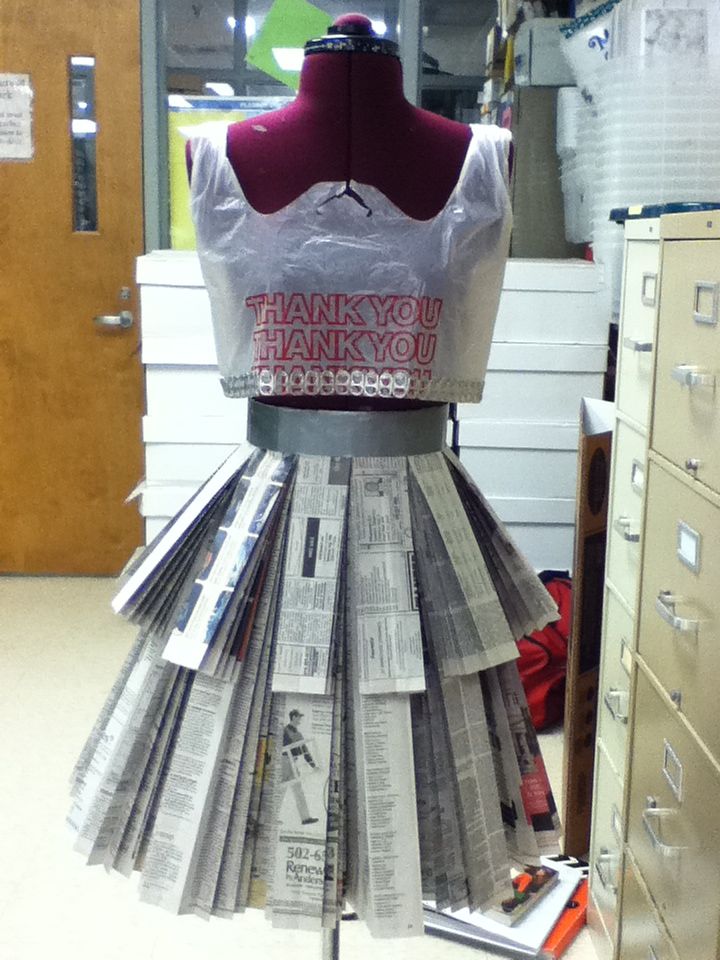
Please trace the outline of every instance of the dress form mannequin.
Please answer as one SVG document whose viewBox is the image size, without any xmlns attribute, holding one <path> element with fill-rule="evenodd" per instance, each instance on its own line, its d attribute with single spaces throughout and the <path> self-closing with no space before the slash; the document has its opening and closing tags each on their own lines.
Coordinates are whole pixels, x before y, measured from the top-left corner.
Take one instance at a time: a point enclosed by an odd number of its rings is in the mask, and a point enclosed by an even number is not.
<svg viewBox="0 0 720 960">
<path fill-rule="evenodd" d="M 337 51 L 305 54 L 297 100 L 285 108 L 228 128 L 227 154 L 249 203 L 260 213 L 271 214 L 286 206 L 316 183 L 354 181 L 360 194 L 362 183 L 374 186 L 406 214 L 421 221 L 432 218 L 444 207 L 458 179 L 471 136 L 471 128 L 412 106 L 403 96 L 401 64 L 397 57 L 381 53 Z M 370 21 L 364 16 L 353 14 L 338 18 L 334 26 L 338 32 L 373 37 Z"/>
</svg>

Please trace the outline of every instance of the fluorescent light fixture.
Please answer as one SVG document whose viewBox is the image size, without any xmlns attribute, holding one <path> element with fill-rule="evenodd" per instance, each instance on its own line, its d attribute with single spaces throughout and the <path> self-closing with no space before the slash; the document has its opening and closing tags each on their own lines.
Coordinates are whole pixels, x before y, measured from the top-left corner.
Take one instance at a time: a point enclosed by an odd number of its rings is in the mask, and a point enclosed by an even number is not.
<svg viewBox="0 0 720 960">
<path fill-rule="evenodd" d="M 206 82 L 204 85 L 205 92 L 209 92 L 221 97 L 233 97 L 235 94 L 234 88 L 230 84 L 223 82 Z"/>
<path fill-rule="evenodd" d="M 95 65 L 95 57 L 72 56 L 71 59 L 71 65 L 75 66 L 79 66 L 92 67 Z"/>
<path fill-rule="evenodd" d="M 181 95 L 177 94 L 170 94 L 168 97 L 168 106 L 176 108 L 191 108 L 192 106 L 191 102 Z"/>
<path fill-rule="evenodd" d="M 379 36 L 384 36 L 387 32 L 387 26 L 384 20 L 371 20 L 371 25 L 374 32 L 376 34 Z"/>
<path fill-rule="evenodd" d="M 94 134 L 97 130 L 97 125 L 95 121 L 87 119 L 73 119 L 71 127 L 73 134 Z"/>
<path fill-rule="evenodd" d="M 272 51 L 274 58 L 280 69 L 291 72 L 298 72 L 301 70 L 304 58 L 304 52 L 303 48 L 286 47 L 273 47 Z"/>
</svg>

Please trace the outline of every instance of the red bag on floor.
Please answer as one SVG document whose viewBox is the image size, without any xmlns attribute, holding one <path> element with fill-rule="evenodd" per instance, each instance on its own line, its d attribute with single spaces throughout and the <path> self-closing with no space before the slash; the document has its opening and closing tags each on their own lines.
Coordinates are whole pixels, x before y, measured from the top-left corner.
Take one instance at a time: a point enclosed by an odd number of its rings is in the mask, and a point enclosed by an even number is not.
<svg viewBox="0 0 720 960">
<path fill-rule="evenodd" d="M 571 578 L 553 576 L 544 582 L 546 587 L 558 606 L 560 619 L 518 641 L 519 656 L 518 667 L 535 729 L 540 730 L 562 721 L 564 712 L 565 683 L 572 600 Z"/>
</svg>

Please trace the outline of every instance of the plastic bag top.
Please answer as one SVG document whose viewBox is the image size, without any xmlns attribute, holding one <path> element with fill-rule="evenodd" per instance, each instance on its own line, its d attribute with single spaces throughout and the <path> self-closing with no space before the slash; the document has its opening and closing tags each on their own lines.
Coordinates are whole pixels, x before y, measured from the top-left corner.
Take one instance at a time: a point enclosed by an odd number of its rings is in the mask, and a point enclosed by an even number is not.
<svg viewBox="0 0 720 960">
<path fill-rule="evenodd" d="M 193 137 L 191 203 L 201 267 L 210 298 L 218 360 L 224 392 L 229 396 L 344 395 L 477 402 L 481 396 L 508 249 L 511 217 L 507 186 L 507 149 L 511 134 L 491 125 L 472 126 L 472 137 L 457 184 L 443 209 L 431 219 L 419 221 L 405 214 L 375 187 L 351 181 L 373 215 L 348 196 L 325 202 L 345 184 L 319 182 L 277 213 L 261 214 L 250 205 L 226 156 L 226 124 L 212 124 Z"/>
</svg>

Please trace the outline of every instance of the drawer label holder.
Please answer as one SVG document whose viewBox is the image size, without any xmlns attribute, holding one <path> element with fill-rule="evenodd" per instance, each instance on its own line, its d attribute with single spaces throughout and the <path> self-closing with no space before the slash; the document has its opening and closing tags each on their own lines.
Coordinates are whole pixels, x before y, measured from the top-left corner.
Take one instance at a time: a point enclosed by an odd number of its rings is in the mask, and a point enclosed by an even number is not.
<svg viewBox="0 0 720 960">
<path fill-rule="evenodd" d="M 664 743 L 663 768 L 663 774 L 677 800 L 681 803 L 683 798 L 683 765 L 670 743 L 665 738 Z"/>
<path fill-rule="evenodd" d="M 697 574 L 700 572 L 701 560 L 701 549 L 702 535 L 691 527 L 685 521 L 679 521 L 677 527 L 677 554 L 678 558 L 688 569 Z"/>
</svg>

